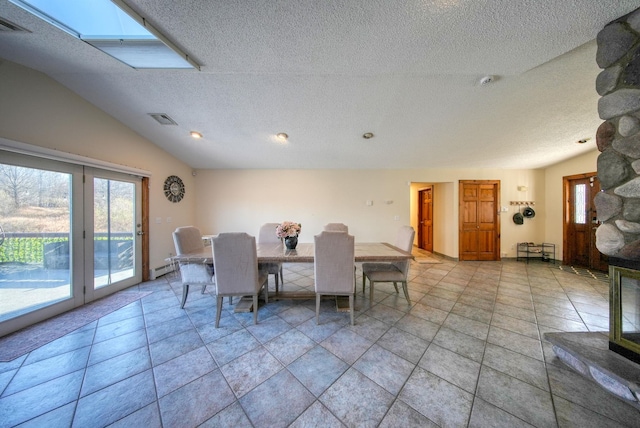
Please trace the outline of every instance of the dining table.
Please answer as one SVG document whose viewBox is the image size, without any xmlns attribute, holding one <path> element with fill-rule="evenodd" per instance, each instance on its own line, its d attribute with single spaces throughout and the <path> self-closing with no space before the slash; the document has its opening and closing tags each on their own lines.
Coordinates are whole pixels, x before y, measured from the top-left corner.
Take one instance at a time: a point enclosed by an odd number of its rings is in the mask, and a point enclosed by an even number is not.
<svg viewBox="0 0 640 428">
<path fill-rule="evenodd" d="M 288 249 L 284 244 L 278 243 L 256 244 L 258 263 L 276 262 L 281 263 L 314 263 L 314 243 L 298 243 L 295 249 Z M 378 262 L 387 263 L 415 259 L 412 254 L 385 242 L 356 242 L 354 246 L 355 263 L 370 262 Z M 173 256 L 171 260 L 178 263 L 204 263 L 209 264 L 213 263 L 212 247 L 208 245 L 201 250 L 194 252 Z M 307 299 L 315 297 L 315 293 L 299 291 L 281 291 L 276 294 L 269 294 L 269 299 Z M 246 312 L 251 310 L 249 298 L 236 305 L 236 312 Z M 343 310 L 342 305 L 339 299 L 337 310 Z"/>
</svg>

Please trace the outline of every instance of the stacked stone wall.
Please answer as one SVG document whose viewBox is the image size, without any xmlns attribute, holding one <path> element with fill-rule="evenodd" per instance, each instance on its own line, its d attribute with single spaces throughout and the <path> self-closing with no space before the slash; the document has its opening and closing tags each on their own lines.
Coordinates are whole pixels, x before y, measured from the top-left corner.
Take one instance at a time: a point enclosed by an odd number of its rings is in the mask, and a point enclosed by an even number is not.
<svg viewBox="0 0 640 428">
<path fill-rule="evenodd" d="M 640 8 L 630 14 L 608 24 L 597 36 L 598 45 L 596 59 L 598 65 L 603 71 L 597 76 L 596 89 L 601 97 L 598 104 L 599 117 L 604 120 L 596 134 L 597 146 L 601 153 L 597 161 L 597 171 L 602 191 L 596 195 L 595 200 L 598 220 L 603 223 L 596 230 L 596 245 L 599 251 L 607 255 L 630 260 L 640 260 Z"/>
</svg>

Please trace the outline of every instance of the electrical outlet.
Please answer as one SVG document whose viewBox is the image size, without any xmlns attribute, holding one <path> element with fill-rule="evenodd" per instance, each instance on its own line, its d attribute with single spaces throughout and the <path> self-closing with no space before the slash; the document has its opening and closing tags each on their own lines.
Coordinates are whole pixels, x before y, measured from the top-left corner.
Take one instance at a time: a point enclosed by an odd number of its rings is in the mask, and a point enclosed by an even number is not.
<svg viewBox="0 0 640 428">
<path fill-rule="evenodd" d="M 401 220 L 400 219 L 400 216 L 396 215 L 395 217 L 394 215 L 394 220 L 397 221 Z"/>
</svg>

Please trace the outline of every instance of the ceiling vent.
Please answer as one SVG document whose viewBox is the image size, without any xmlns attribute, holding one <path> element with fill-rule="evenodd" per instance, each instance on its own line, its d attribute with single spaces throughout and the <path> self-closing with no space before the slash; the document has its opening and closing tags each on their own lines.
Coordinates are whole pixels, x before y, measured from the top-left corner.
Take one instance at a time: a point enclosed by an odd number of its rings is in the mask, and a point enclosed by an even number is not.
<svg viewBox="0 0 640 428">
<path fill-rule="evenodd" d="M 0 32 L 30 32 L 30 31 L 11 22 L 5 19 L 0 17 Z"/>
<path fill-rule="evenodd" d="M 164 113 L 150 113 L 149 115 L 162 125 L 177 125 L 177 123 L 166 114 Z"/>
</svg>

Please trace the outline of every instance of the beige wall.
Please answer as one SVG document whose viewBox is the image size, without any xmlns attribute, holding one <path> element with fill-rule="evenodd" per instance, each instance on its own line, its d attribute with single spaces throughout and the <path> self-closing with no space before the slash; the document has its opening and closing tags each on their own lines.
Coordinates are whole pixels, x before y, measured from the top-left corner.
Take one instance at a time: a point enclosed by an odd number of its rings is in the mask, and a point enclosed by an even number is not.
<svg viewBox="0 0 640 428">
<path fill-rule="evenodd" d="M 299 242 L 312 242 L 314 235 L 320 232 L 326 223 L 339 222 L 347 224 L 350 232 L 359 241 L 393 241 L 398 227 L 409 223 L 409 196 L 408 173 L 404 171 L 379 170 L 200 170 L 196 179 L 198 203 L 196 215 L 197 223 L 208 233 L 243 231 L 257 235 L 260 225 L 266 222 L 294 221 L 302 223 L 302 231 Z M 366 201 L 373 201 L 369 207 Z"/>
<path fill-rule="evenodd" d="M 154 267 L 162 265 L 169 252 L 174 252 L 171 234 L 176 226 L 194 223 L 195 200 L 194 183 L 190 167 L 167 153 L 42 73 L 5 61 L 0 61 L 0 96 L 4 101 L 0 106 L 0 137 L 19 142 L 48 148 L 149 171 L 153 174 L 150 178 L 150 266 Z M 163 195 L 163 183 L 168 175 L 177 175 L 182 178 L 186 186 L 185 198 L 179 203 L 175 204 L 168 201 Z M 173 222 L 166 223 L 169 216 Z M 155 222 L 158 217 L 161 223 Z"/>
<path fill-rule="evenodd" d="M 256 235 L 261 223 L 288 220 L 302 222 L 301 242 L 310 242 L 327 222 L 345 222 L 358 241 L 392 241 L 399 225 L 410 224 L 417 228 L 417 190 L 426 183 L 434 184 L 434 251 L 455 258 L 458 254 L 458 181 L 474 179 L 501 180 L 501 205 L 508 210 L 501 213 L 501 252 L 504 257 L 515 257 L 515 243 L 522 241 L 545 241 L 557 243 L 560 255 L 562 248 L 562 176 L 595 170 L 596 151 L 542 170 L 429 169 L 425 170 L 200 170 L 196 178 L 191 175 L 191 168 L 173 157 L 43 74 L 8 62 L 0 62 L 0 94 L 4 100 L 11 100 L 0 105 L 0 137 L 151 171 L 150 214 L 151 267 L 164 265 L 164 258 L 174 251 L 170 233 L 179 225 L 195 224 L 208 234 L 226 231 L 244 231 Z M 178 205 L 167 201 L 162 190 L 164 179 L 170 175 L 179 175 L 186 184 L 186 197 Z M 535 200 L 536 217 L 518 227 L 511 219 L 517 209 L 508 203 L 516 200 Z M 526 193 L 518 191 L 517 186 L 528 186 Z"/>
<path fill-rule="evenodd" d="M 303 229 L 300 242 L 312 242 L 314 234 L 321 232 L 323 224 L 331 222 L 342 222 L 349 225 L 350 231 L 358 241 L 393 241 L 398 227 L 407 223 L 417 227 L 417 191 L 427 182 L 435 185 L 434 219 L 435 223 L 434 251 L 454 258 L 458 258 L 458 181 L 465 179 L 492 179 L 501 181 L 501 205 L 509 210 L 501 214 L 501 248 L 506 257 L 515 257 L 515 243 L 521 241 L 541 241 L 545 235 L 544 170 L 478 170 L 450 169 L 446 170 L 200 170 L 196 179 L 197 196 L 196 221 L 206 234 L 226 231 L 243 231 L 256 234 L 261 223 L 289 220 L 301 222 Z M 518 227 L 511 219 L 516 210 L 508 204 L 513 200 L 535 200 L 536 217 Z M 519 185 L 528 185 L 528 192 L 517 192 Z M 366 201 L 373 201 L 369 207 Z"/>
<path fill-rule="evenodd" d="M 443 169 L 435 170 L 413 171 L 411 175 L 413 182 L 412 193 L 417 193 L 426 183 L 434 184 L 434 251 L 454 258 L 458 258 L 458 197 L 460 180 L 500 180 L 500 206 L 508 210 L 500 213 L 501 233 L 500 245 L 502 257 L 516 257 L 515 245 L 519 241 L 541 241 L 544 236 L 545 199 L 544 190 L 544 170 L 519 170 Z M 527 219 L 523 225 L 513 224 L 512 217 L 517 211 L 517 206 L 510 205 L 511 201 L 535 201 L 536 218 Z M 417 196 L 411 199 L 416 202 L 410 208 L 412 224 L 417 229 L 416 219 L 418 214 Z M 518 186 L 527 186 L 528 190 L 524 192 L 517 191 Z"/>
<path fill-rule="evenodd" d="M 545 171 L 545 192 L 548 205 L 546 220 L 545 237 L 545 241 L 556 243 L 556 258 L 561 260 L 563 249 L 563 192 L 562 187 L 563 177 L 577 174 L 597 172 L 597 158 L 600 152 L 595 149 L 583 155 L 549 167 Z"/>
</svg>

